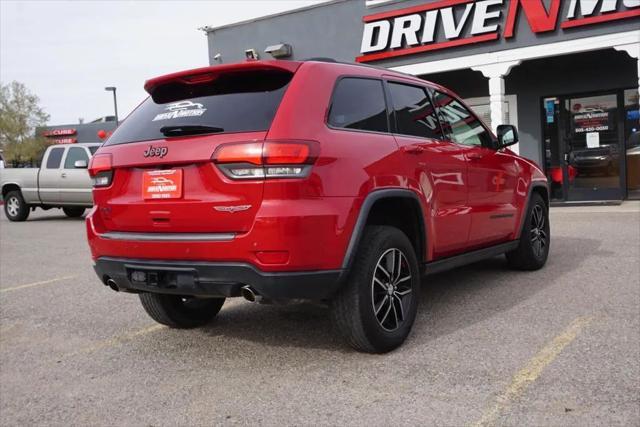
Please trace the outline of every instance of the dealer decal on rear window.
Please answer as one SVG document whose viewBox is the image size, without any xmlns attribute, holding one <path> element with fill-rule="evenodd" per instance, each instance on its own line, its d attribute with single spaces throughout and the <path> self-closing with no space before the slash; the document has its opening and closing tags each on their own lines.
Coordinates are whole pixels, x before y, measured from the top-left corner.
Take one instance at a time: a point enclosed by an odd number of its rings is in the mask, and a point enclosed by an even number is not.
<svg viewBox="0 0 640 427">
<path fill-rule="evenodd" d="M 168 120 L 171 119 L 187 117 L 195 117 L 202 116 L 207 109 L 200 103 L 195 103 L 187 100 L 169 104 L 165 108 L 166 112 L 158 114 L 154 117 L 152 121 Z"/>
</svg>

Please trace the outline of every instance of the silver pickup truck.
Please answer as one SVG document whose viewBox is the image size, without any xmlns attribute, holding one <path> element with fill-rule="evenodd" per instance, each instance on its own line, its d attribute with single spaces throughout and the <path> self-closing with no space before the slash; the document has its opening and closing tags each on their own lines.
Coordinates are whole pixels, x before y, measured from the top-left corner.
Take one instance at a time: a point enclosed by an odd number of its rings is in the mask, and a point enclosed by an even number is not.
<svg viewBox="0 0 640 427">
<path fill-rule="evenodd" d="M 0 183 L 5 214 L 10 221 L 24 221 L 28 218 L 30 211 L 38 207 L 45 209 L 56 208 L 62 208 L 65 214 L 70 217 L 78 217 L 82 216 L 86 208 L 92 206 L 92 182 L 87 170 L 89 159 L 101 144 L 96 143 L 86 144 L 54 145 L 47 148 L 43 156 L 40 168 L 8 168 L 0 169 Z"/>
</svg>

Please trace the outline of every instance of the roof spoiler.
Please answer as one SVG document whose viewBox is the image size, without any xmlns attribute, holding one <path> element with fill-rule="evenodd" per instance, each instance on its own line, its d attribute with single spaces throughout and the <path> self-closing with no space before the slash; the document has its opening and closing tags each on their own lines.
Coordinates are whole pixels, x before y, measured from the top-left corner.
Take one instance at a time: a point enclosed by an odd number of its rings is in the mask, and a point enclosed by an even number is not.
<svg viewBox="0 0 640 427">
<path fill-rule="evenodd" d="M 153 96 L 154 89 L 171 82 L 179 82 L 185 84 L 196 84 L 208 82 L 213 80 L 220 74 L 232 71 L 272 70 L 280 70 L 294 73 L 302 63 L 294 61 L 271 60 L 267 61 L 250 61 L 212 66 L 183 71 L 165 75 L 150 79 L 145 82 L 144 87 L 146 92 Z"/>
</svg>

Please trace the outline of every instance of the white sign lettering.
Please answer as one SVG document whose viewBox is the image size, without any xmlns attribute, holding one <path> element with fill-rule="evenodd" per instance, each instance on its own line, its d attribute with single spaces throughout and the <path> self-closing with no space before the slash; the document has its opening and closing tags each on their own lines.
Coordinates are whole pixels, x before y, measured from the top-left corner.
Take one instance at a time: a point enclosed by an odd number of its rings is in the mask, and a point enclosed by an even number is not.
<svg viewBox="0 0 640 427">
<path fill-rule="evenodd" d="M 394 29 L 391 40 L 391 48 L 397 48 L 402 45 L 403 37 L 408 45 L 414 45 L 418 44 L 418 39 L 417 35 L 422 23 L 419 15 L 408 15 L 401 17 L 395 18 L 394 23 Z"/>
<path fill-rule="evenodd" d="M 361 47 L 361 52 L 364 53 L 379 51 L 387 48 L 391 25 L 389 21 L 380 21 L 376 22 L 365 24 Z M 374 39 L 377 35 L 377 39 L 375 42 Z"/>
<path fill-rule="evenodd" d="M 473 35 L 488 33 L 497 31 L 498 25 L 497 23 L 488 26 L 486 20 L 492 20 L 500 17 L 500 10 L 488 11 L 489 7 L 503 4 L 501 0 L 490 0 L 477 3 L 475 9 L 474 18 L 472 22 L 471 33 Z"/>
<path fill-rule="evenodd" d="M 473 9 L 474 4 L 467 4 L 464 11 L 462 16 L 459 21 L 457 25 L 456 25 L 452 7 L 445 8 L 440 10 L 440 12 L 442 19 L 445 38 L 448 39 L 458 38 L 459 37 L 472 9 Z"/>
<path fill-rule="evenodd" d="M 477 0 L 453 5 L 449 0 L 436 0 L 425 5 L 365 16 L 361 48 L 362 56 L 355 59 L 359 62 L 364 62 L 405 55 L 410 53 L 440 49 L 469 44 L 497 40 L 502 36 L 506 38 L 514 37 L 519 16 L 526 21 L 533 33 L 540 33 L 624 19 L 640 18 L 640 0 L 570 0 L 564 18 L 560 17 L 561 0 Z"/>
</svg>

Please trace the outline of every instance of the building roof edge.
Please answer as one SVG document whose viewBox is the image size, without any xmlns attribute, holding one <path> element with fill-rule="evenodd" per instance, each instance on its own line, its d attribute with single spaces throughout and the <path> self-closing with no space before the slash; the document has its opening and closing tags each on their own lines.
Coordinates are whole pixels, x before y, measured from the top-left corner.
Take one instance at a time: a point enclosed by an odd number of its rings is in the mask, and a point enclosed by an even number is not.
<svg viewBox="0 0 640 427">
<path fill-rule="evenodd" d="M 207 26 L 198 28 L 199 30 L 204 31 L 207 36 L 212 33 L 219 30 L 239 26 L 273 18 L 301 12 L 338 3 L 343 3 L 352 0 L 330 0 L 323 2 L 288 10 L 245 20 L 213 27 Z"/>
</svg>

